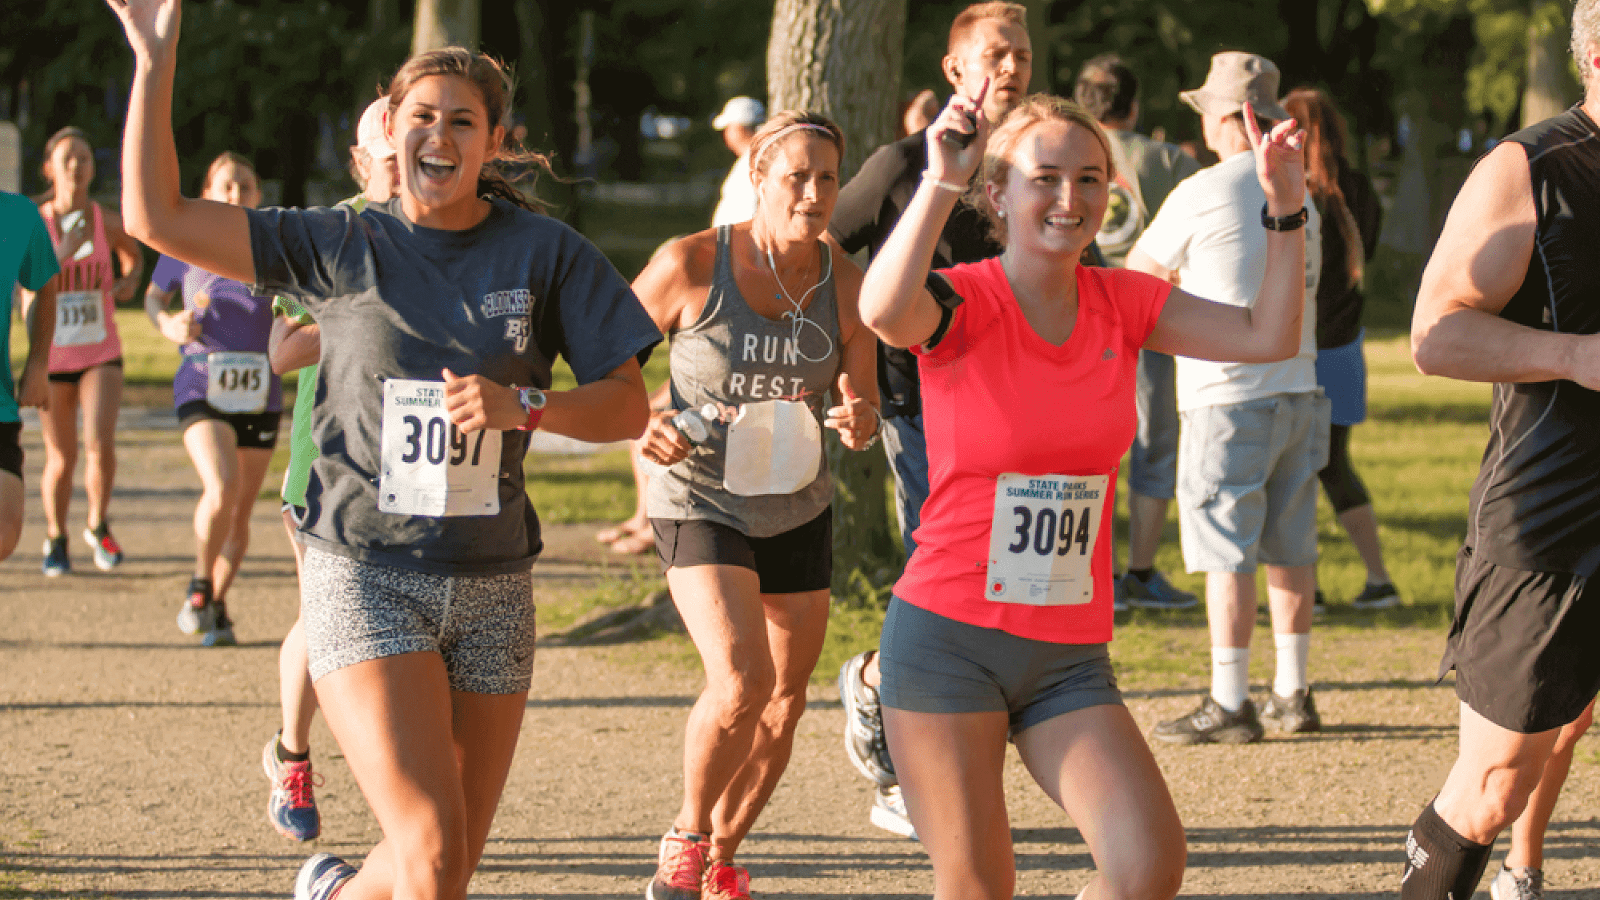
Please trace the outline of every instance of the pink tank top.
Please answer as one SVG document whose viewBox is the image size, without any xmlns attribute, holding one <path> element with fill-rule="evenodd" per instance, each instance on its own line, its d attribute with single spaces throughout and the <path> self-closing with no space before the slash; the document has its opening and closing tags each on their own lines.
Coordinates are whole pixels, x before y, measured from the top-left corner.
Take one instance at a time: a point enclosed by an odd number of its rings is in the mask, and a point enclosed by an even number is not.
<svg viewBox="0 0 1600 900">
<path fill-rule="evenodd" d="M 63 261 L 57 281 L 57 319 L 55 336 L 49 359 L 49 372 L 79 372 L 121 357 L 122 350 L 113 312 L 114 308 L 112 258 L 100 205 L 91 202 L 89 212 L 92 217 L 92 248 L 83 258 Z M 49 230 L 53 245 L 59 247 L 61 240 L 60 229 L 50 206 L 46 205 L 41 211 Z"/>
</svg>

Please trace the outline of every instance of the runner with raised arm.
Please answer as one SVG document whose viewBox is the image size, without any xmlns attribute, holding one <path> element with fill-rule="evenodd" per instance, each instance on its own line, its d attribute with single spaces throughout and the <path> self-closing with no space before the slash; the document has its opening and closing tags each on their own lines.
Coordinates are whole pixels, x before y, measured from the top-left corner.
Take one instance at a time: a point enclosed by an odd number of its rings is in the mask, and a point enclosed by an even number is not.
<svg viewBox="0 0 1600 900">
<path fill-rule="evenodd" d="M 385 836 L 358 869 L 330 854 L 318 853 L 302 865 L 294 890 L 300 900 L 375 898 L 463 898 L 484 846 L 514 753 L 531 678 L 535 629 L 530 568 L 542 543 L 522 475 L 529 431 L 540 428 L 593 443 L 631 438 L 641 433 L 649 413 L 638 361 L 661 337 L 625 282 L 594 246 L 562 223 L 534 212 L 501 172 L 510 81 L 494 60 L 457 47 L 421 53 L 402 66 L 388 88 L 387 136 L 398 152 L 401 189 L 395 201 L 365 209 L 253 210 L 181 196 L 171 123 L 180 0 L 110 0 L 134 49 L 135 69 L 123 151 L 124 208 L 131 229 L 166 255 L 265 291 L 293 294 L 314 315 L 323 333 L 321 384 L 339 386 L 319 399 L 312 421 L 319 450 L 308 489 L 302 606 L 311 672 L 323 713 Z M 568 360 L 578 385 L 569 391 L 548 391 L 557 354 Z"/>
<path fill-rule="evenodd" d="M 1262 212 L 1269 250 L 1262 296 L 1252 310 L 1206 301 L 1142 272 L 1084 267 L 1079 260 L 1101 226 L 1114 170 L 1109 142 L 1095 119 L 1074 103 L 1042 95 L 1023 101 L 992 135 L 979 96 L 955 96 L 927 134 L 928 169 L 899 222 L 864 277 L 862 319 L 885 343 L 917 353 L 932 478 L 915 552 L 896 588 L 883 629 L 881 693 L 888 743 L 912 822 L 934 865 L 935 898 L 1011 897 L 1016 880 L 1002 773 L 1009 736 L 1035 781 L 1070 815 L 1094 857 L 1097 873 L 1079 897 L 1169 898 L 1181 887 L 1186 852 L 1183 830 L 1160 770 L 1116 686 L 1108 651 L 1112 630 L 1111 512 L 1118 465 L 1136 432 L 1135 372 L 1140 348 L 1217 359 L 1272 361 L 1295 353 L 1304 301 L 1304 178 L 1298 131 L 1287 121 L 1263 137 L 1246 107 L 1258 175 L 1269 202 Z M 999 258 L 929 272 L 939 234 L 981 160 L 984 166 L 975 198 L 1004 250 Z"/>
</svg>

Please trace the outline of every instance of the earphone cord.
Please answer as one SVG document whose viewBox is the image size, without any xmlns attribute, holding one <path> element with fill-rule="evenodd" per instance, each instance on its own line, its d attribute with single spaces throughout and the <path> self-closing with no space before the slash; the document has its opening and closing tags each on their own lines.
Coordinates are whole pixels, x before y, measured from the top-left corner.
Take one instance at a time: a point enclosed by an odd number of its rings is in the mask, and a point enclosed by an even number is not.
<svg viewBox="0 0 1600 900">
<path fill-rule="evenodd" d="M 791 320 L 791 339 L 794 343 L 796 354 L 810 363 L 821 363 L 833 354 L 834 346 L 831 337 L 823 326 L 805 316 L 803 305 L 831 276 L 831 253 L 824 247 L 822 252 L 824 264 L 818 281 L 802 295 L 800 301 L 796 301 L 790 294 L 778 274 L 770 246 L 765 251 L 771 270 L 784 298 L 794 307 L 793 311 L 784 313 L 784 317 Z M 807 355 L 801 346 L 800 337 L 803 327 L 808 324 L 817 329 L 827 343 L 828 348 L 821 357 L 814 358 Z"/>
</svg>

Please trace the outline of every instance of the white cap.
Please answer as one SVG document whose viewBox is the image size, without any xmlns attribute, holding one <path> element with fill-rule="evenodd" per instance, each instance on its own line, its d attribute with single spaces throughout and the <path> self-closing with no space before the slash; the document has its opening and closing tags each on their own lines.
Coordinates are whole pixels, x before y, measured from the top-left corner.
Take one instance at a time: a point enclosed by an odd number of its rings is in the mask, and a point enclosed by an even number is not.
<svg viewBox="0 0 1600 900">
<path fill-rule="evenodd" d="M 720 131 L 731 125 L 743 125 L 754 128 L 765 121 L 765 108 L 762 102 L 747 96 L 737 96 L 727 101 L 720 114 L 712 120 L 713 129 Z"/>
<path fill-rule="evenodd" d="M 384 116 L 387 110 L 388 102 L 386 97 L 380 97 L 372 102 L 362 114 L 357 130 L 357 146 L 368 153 L 373 159 L 386 159 L 395 155 L 396 151 L 391 145 L 384 131 Z"/>
</svg>

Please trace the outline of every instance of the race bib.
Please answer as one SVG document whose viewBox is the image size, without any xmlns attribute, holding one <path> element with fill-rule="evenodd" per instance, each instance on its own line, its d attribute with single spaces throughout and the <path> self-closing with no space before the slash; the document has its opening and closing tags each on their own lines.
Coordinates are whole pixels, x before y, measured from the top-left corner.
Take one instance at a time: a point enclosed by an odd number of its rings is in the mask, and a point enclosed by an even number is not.
<svg viewBox="0 0 1600 900">
<path fill-rule="evenodd" d="M 107 332 L 103 316 L 102 297 L 100 291 L 64 291 L 57 294 L 57 319 L 54 342 L 58 347 L 72 347 L 98 344 L 106 340 Z"/>
<path fill-rule="evenodd" d="M 821 459 L 821 433 L 815 417 L 804 402 L 788 400 L 771 400 L 747 404 L 741 407 L 737 418 L 729 425 L 724 473 L 724 487 L 731 493 L 742 496 L 794 494 L 816 479 Z"/>
<path fill-rule="evenodd" d="M 997 479 L 985 597 L 990 601 L 1040 606 L 1082 605 L 1093 599 L 1092 562 L 1110 479 L 1110 475 L 1036 475 L 1004 474 Z"/>
<path fill-rule="evenodd" d="M 212 352 L 207 355 L 207 402 L 218 411 L 226 413 L 254 414 L 262 412 L 266 407 L 270 386 L 270 375 L 267 354 L 259 352 Z"/>
<path fill-rule="evenodd" d="M 450 421 L 444 405 L 445 391 L 443 382 L 406 379 L 388 379 L 384 386 L 378 507 L 381 512 L 432 517 L 491 516 L 500 512 L 498 485 L 502 443 L 500 430 L 484 429 L 465 435 Z"/>
</svg>

